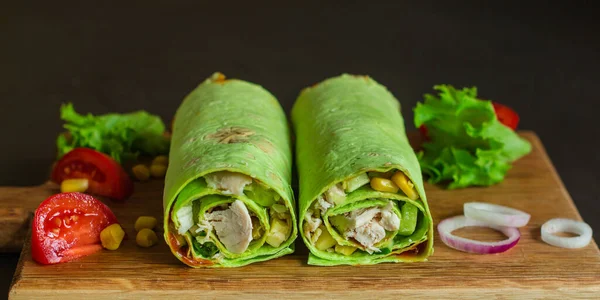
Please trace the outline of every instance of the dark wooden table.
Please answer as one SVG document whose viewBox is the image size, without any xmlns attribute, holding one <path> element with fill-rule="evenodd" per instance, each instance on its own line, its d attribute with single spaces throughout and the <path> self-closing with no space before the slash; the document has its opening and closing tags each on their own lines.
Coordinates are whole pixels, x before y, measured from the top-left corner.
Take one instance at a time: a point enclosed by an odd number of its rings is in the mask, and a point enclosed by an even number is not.
<svg viewBox="0 0 600 300">
<path fill-rule="evenodd" d="M 0 185 L 31 185 L 43 182 L 54 155 L 54 140 L 61 127 L 58 113 L 60 104 L 71 100 L 78 111 L 95 113 L 122 112 L 143 109 L 158 114 L 169 122 L 182 98 L 201 81 L 215 71 L 261 84 L 275 94 L 288 111 L 301 88 L 343 72 L 368 74 L 389 88 L 401 102 L 408 126 L 412 130 L 412 108 L 434 84 L 449 83 L 458 86 L 478 86 L 481 96 L 507 104 L 521 113 L 521 129 L 534 130 L 541 138 L 583 217 L 596 231 L 600 230 L 600 192 L 599 183 L 600 156 L 595 146 L 599 135 L 597 85 L 600 80 L 600 39 L 591 1 L 573 1 L 562 4 L 476 1 L 409 4 L 405 1 L 346 5 L 302 2 L 294 5 L 276 2 L 260 7 L 256 2 L 144 1 L 135 4 L 72 2 L 59 4 L 39 1 L 6 3 L 0 11 L 0 102 L 0 124 L 4 139 L 0 152 Z M 7 287 L 16 259 L 14 254 L 0 256 L 3 266 L 0 282 Z"/>
</svg>

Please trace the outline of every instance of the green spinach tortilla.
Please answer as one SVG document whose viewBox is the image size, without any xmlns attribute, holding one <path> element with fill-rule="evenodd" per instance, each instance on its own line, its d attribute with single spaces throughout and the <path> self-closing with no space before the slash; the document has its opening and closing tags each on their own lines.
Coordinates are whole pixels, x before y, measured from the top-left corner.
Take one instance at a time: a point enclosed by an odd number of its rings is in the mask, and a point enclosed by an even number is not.
<svg viewBox="0 0 600 300">
<path fill-rule="evenodd" d="M 217 73 L 201 84 L 186 97 L 176 112 L 169 155 L 169 165 L 166 176 L 163 201 L 164 209 L 164 237 L 175 256 L 187 265 L 194 267 L 237 267 L 286 255 L 294 251 L 293 243 L 297 235 L 294 197 L 290 186 L 292 161 L 289 129 L 285 114 L 276 98 L 260 86 L 240 80 L 227 79 L 221 74 Z"/>
<path fill-rule="evenodd" d="M 405 262 L 424 261 L 433 253 L 433 223 L 424 191 L 422 175 L 417 158 L 407 139 L 399 103 L 387 89 L 369 77 L 344 74 L 303 90 L 292 109 L 292 117 L 296 138 L 296 160 L 299 176 L 299 228 L 302 239 L 309 249 L 308 264 L 328 266 L 344 264 L 361 265 L 389 262 Z"/>
</svg>

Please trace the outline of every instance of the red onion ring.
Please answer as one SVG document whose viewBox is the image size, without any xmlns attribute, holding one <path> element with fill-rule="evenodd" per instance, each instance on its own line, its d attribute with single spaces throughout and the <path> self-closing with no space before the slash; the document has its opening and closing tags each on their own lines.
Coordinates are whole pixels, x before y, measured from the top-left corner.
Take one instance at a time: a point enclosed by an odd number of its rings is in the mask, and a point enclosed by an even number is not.
<svg viewBox="0 0 600 300">
<path fill-rule="evenodd" d="M 483 254 L 489 254 L 505 252 L 517 244 L 521 236 L 519 230 L 516 228 L 491 225 L 480 221 L 467 218 L 463 215 L 456 216 L 446 219 L 440 222 L 437 227 L 441 239 L 443 243 L 452 248 L 465 252 Z M 470 226 L 481 227 L 487 227 L 501 232 L 509 238 L 498 242 L 485 242 L 473 240 L 453 235 L 452 232 L 457 229 Z"/>
<path fill-rule="evenodd" d="M 480 202 L 470 202 L 464 204 L 464 215 L 468 218 L 481 221 L 493 225 L 509 227 L 523 227 L 529 222 L 531 215 L 516 209 L 500 205 Z"/>
<path fill-rule="evenodd" d="M 592 229 L 587 223 L 569 219 L 557 218 L 548 221 L 541 226 L 541 237 L 544 242 L 557 247 L 574 249 L 577 248 L 581 248 L 587 246 L 590 242 L 592 238 Z M 579 235 L 575 237 L 560 237 L 553 234 L 557 232 L 567 232 Z"/>
</svg>

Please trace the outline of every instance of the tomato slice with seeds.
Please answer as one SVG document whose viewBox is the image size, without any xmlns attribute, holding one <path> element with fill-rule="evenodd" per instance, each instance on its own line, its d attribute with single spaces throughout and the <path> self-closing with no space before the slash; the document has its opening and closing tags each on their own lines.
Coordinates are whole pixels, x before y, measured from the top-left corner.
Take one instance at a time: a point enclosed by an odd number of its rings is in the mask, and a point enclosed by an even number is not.
<svg viewBox="0 0 600 300">
<path fill-rule="evenodd" d="M 81 193 L 60 193 L 52 196 L 43 201 L 36 210 L 33 222 L 31 242 L 32 259 L 41 264 L 53 264 L 65 262 L 91 254 L 102 249 L 100 237 L 100 232 L 109 225 L 117 223 L 117 219 L 107 206 L 92 196 Z"/>
<path fill-rule="evenodd" d="M 87 178 L 89 182 L 88 192 L 92 194 L 103 196 L 118 200 L 123 200 L 129 197 L 133 191 L 133 183 L 121 165 L 107 155 L 89 148 L 76 148 L 64 155 L 58 162 L 54 168 L 52 174 L 52 180 L 60 184 L 64 179 L 83 178 Z"/>
</svg>

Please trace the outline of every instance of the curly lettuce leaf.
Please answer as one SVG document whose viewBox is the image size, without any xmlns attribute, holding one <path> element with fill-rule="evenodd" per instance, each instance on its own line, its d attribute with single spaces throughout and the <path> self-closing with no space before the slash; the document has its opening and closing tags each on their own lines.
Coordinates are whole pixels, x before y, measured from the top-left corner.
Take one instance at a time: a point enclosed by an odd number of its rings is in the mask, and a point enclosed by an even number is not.
<svg viewBox="0 0 600 300">
<path fill-rule="evenodd" d="M 72 103 L 61 105 L 61 119 L 67 123 L 63 127 L 68 130 L 68 135 L 62 134 L 57 138 L 57 146 L 59 158 L 73 149 L 79 147 L 91 148 L 109 155 L 118 162 L 135 158 L 139 154 L 158 155 L 167 153 L 169 149 L 169 141 L 163 136 L 165 126 L 160 117 L 141 111 L 125 114 L 108 114 L 96 116 L 91 114 L 83 115 L 77 113 L 74 109 Z"/>
<path fill-rule="evenodd" d="M 488 186 L 501 182 L 514 161 L 529 153 L 531 149 L 531 145 L 508 127 L 502 124 L 497 118 L 491 101 L 477 99 L 477 87 L 458 89 L 450 85 L 438 85 L 433 88 L 438 91 L 438 95 L 425 94 L 423 103 L 418 103 L 414 111 L 414 120 L 416 128 L 425 125 L 428 131 L 429 141 L 423 144 L 423 151 L 417 154 L 422 170 L 429 178 L 429 183 L 449 182 L 448 188 L 452 189 L 473 186 Z"/>
</svg>

